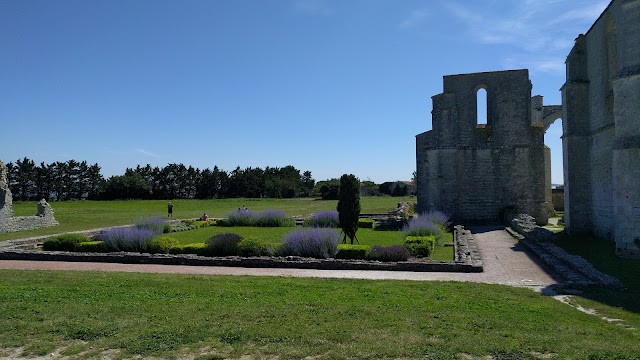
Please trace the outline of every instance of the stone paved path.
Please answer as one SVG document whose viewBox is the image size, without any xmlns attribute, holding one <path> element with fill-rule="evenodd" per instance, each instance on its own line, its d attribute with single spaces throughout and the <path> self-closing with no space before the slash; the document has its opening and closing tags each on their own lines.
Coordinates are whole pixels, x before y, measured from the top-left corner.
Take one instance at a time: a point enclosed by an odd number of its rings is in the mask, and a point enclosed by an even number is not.
<svg viewBox="0 0 640 360">
<path fill-rule="evenodd" d="M 330 278 L 381 279 L 427 281 L 442 280 L 505 284 L 519 286 L 542 287 L 558 283 L 557 279 L 521 248 L 507 232 L 501 229 L 486 227 L 477 227 L 472 229 L 484 263 L 484 273 L 410 272 L 383 271 L 337 270 L 322 270 L 258 268 L 217 267 L 168 265 L 65 262 L 0 260 L 0 268 L 9 269 L 83 270 L 129 272 L 174 273 L 181 274 L 278 276 Z"/>
</svg>

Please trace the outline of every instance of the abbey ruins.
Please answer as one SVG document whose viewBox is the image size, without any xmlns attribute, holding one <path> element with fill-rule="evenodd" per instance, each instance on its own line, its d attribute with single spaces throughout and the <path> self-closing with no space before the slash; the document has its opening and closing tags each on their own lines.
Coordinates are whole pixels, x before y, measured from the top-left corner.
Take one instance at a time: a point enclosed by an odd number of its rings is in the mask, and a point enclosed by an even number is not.
<svg viewBox="0 0 640 360">
<path fill-rule="evenodd" d="M 433 96 L 432 129 L 416 136 L 416 150 L 419 212 L 437 209 L 451 214 L 454 220 L 464 223 L 500 223 L 507 212 L 532 214 L 538 224 L 545 224 L 552 210 L 549 151 L 544 145 L 544 132 L 558 118 L 562 118 L 565 197 L 565 228 L 568 233 L 592 233 L 599 237 L 616 241 L 616 252 L 622 256 L 640 256 L 640 0 L 613 0 L 585 35 L 579 35 L 566 61 L 566 82 L 562 87 L 562 106 L 543 106 L 541 96 L 531 96 L 531 85 L 527 70 L 516 70 L 444 76 L 443 93 Z M 477 122 L 477 93 L 481 88 L 487 91 L 487 120 L 485 125 Z"/>
<path fill-rule="evenodd" d="M 7 168 L 1 160 L 0 162 L 0 234 L 5 233 L 36 229 L 42 227 L 59 225 L 59 223 L 55 220 L 51 206 L 43 199 L 38 203 L 36 216 L 24 216 L 14 217 L 13 210 L 12 196 L 7 179 Z"/>
</svg>

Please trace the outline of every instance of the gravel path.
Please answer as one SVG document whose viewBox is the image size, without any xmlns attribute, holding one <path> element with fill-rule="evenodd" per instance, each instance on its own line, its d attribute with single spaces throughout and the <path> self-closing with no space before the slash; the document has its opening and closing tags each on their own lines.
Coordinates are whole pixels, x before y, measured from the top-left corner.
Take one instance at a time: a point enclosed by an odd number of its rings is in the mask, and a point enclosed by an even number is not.
<svg viewBox="0 0 640 360">
<path fill-rule="evenodd" d="M 217 267 L 170 265 L 97 263 L 85 262 L 25 261 L 11 260 L 0 260 L 0 268 L 7 269 L 46 270 L 72 270 L 186 274 L 227 275 L 278 276 L 324 278 L 380 279 L 426 281 L 459 281 L 504 284 L 518 286 L 543 287 L 560 282 L 553 275 L 520 247 L 507 232 L 499 228 L 483 227 L 471 228 L 480 251 L 484 265 L 483 273 L 414 272 L 382 271 L 342 270 L 318 270 L 296 269 Z"/>
</svg>

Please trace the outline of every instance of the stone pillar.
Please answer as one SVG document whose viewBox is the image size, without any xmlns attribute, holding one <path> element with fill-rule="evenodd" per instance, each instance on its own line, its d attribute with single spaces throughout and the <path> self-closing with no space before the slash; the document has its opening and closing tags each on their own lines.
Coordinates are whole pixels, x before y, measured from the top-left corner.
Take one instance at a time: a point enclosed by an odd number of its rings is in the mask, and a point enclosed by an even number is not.
<svg viewBox="0 0 640 360">
<path fill-rule="evenodd" d="M 0 161 L 0 227 L 6 225 L 9 220 L 13 217 L 12 200 L 12 195 L 9 187 L 8 180 L 8 171 L 6 167 L 2 161 Z"/>
</svg>

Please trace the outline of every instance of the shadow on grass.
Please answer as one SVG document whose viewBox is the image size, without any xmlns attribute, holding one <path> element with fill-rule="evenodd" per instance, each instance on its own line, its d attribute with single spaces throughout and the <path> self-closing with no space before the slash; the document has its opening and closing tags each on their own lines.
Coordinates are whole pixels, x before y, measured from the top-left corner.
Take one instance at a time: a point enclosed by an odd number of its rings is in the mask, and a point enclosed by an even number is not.
<svg viewBox="0 0 640 360">
<path fill-rule="evenodd" d="M 634 259 L 626 259 L 620 258 L 615 255 L 615 244 L 616 243 L 591 236 L 579 235 L 581 236 L 568 235 L 564 233 L 555 234 L 556 244 L 564 249 L 571 254 L 578 255 L 590 262 L 596 269 L 602 272 L 615 277 L 621 281 L 627 290 L 625 292 L 601 289 L 585 289 L 581 296 L 602 303 L 612 306 L 617 307 L 640 314 L 640 270 L 640 260 Z"/>
</svg>

